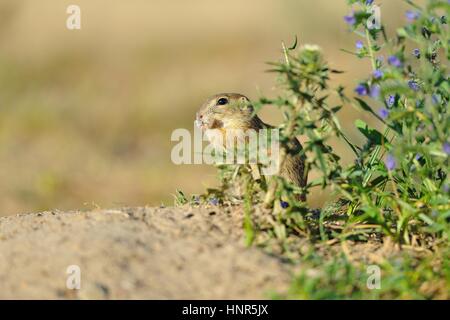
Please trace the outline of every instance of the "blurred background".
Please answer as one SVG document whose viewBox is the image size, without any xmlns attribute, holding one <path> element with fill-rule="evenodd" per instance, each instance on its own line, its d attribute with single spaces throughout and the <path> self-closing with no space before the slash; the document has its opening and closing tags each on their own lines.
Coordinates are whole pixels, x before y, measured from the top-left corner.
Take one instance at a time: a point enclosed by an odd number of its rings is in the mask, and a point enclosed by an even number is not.
<svg viewBox="0 0 450 320">
<path fill-rule="evenodd" d="M 297 34 L 300 44 L 313 43 L 322 47 L 331 66 L 347 72 L 333 77 L 332 86 L 342 82 L 350 95 L 358 78 L 370 71 L 369 62 L 358 63 L 357 59 L 343 52 L 341 48 L 354 50 L 356 37 L 348 32 L 343 18 L 348 12 L 345 0 L 235 0 L 221 1 L 201 0 L 189 1 L 135 0 L 131 1 L 107 0 L 0 0 L 0 216 L 49 209 L 87 209 L 95 207 L 109 207 L 172 204 L 175 190 L 180 189 L 187 193 L 201 193 L 208 186 L 216 186 L 215 168 L 204 165 L 173 165 L 170 158 L 171 149 L 175 144 L 169 138 L 175 128 L 186 128 L 192 131 L 195 112 L 206 98 L 214 93 L 231 91 L 243 93 L 257 99 L 259 90 L 268 96 L 274 95 L 275 75 L 263 72 L 267 69 L 265 62 L 281 58 L 281 40 L 291 43 Z M 388 25 L 387 34 L 392 35 L 394 28 L 405 22 L 404 13 L 406 6 L 402 0 L 380 2 L 382 23 Z M 361 137 L 352 127 L 355 118 L 367 119 L 350 106 L 346 106 L 340 114 L 341 123 L 353 140 L 361 141 Z M 67 8 L 71 3 L 81 6 L 81 30 L 66 29 Z M 281 119 L 277 111 L 267 109 L 262 112 L 262 119 L 275 125 Z M 319 205 L 327 198 L 320 190 L 309 198 L 312 205 Z M 351 161 L 351 153 L 344 145 L 335 144 L 345 161 Z"/>
</svg>

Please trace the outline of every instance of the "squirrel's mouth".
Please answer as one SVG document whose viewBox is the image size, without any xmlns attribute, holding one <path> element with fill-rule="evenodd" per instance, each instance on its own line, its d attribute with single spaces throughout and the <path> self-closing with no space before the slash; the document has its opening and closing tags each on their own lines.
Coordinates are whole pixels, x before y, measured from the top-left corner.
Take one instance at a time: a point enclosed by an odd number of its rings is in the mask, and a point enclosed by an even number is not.
<svg viewBox="0 0 450 320">
<path fill-rule="evenodd" d="M 202 120 L 196 119 L 194 122 L 197 127 L 201 129 L 204 129 L 205 124 L 204 123 Z"/>
<path fill-rule="evenodd" d="M 195 125 L 199 128 L 203 130 L 214 129 L 222 128 L 223 126 L 223 122 L 212 118 L 205 119 L 204 117 L 200 116 L 199 117 L 198 113 L 195 121 Z"/>
<path fill-rule="evenodd" d="M 195 125 L 202 130 L 206 130 L 209 129 L 209 122 L 202 119 L 197 118 L 195 121 Z"/>
<path fill-rule="evenodd" d="M 202 114 L 197 113 L 196 116 L 195 125 L 199 128 L 203 130 L 205 129 L 207 125 L 207 120 L 206 122 Z"/>
</svg>

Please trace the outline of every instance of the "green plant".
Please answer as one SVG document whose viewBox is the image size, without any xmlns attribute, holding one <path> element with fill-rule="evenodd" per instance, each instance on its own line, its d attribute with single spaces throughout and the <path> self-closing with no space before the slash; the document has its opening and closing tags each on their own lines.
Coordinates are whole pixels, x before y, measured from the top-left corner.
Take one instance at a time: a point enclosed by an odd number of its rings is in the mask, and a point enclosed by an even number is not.
<svg viewBox="0 0 450 320">
<path fill-rule="evenodd" d="M 376 117 L 384 126 L 382 132 L 370 127 L 361 120 L 357 121 L 356 126 L 367 139 L 366 144 L 359 148 L 355 164 L 344 172 L 345 184 L 340 184 L 342 193 L 351 201 L 352 213 L 359 209 L 364 214 L 358 219 L 380 225 L 384 233 L 393 237 L 400 243 L 410 244 L 414 236 L 428 236 L 448 238 L 450 210 L 449 201 L 449 180 L 448 173 L 450 149 L 448 129 L 450 122 L 448 111 L 449 89 L 448 77 L 449 35 L 446 19 L 450 9 L 449 2 L 432 0 L 422 9 L 411 1 L 407 1 L 414 9 L 405 14 L 410 22 L 405 27 L 398 29 L 395 39 L 387 39 L 383 26 L 379 29 L 369 29 L 365 24 L 367 17 L 366 12 L 373 2 L 349 1 L 350 4 L 360 4 L 359 10 L 354 13 L 355 20 L 350 24 L 353 32 L 364 39 L 366 43 L 360 42 L 356 54 L 361 59 L 368 59 L 373 69 L 371 75 L 357 86 L 355 91 L 360 97 L 354 99 L 361 109 Z M 385 60 L 380 52 L 386 52 L 389 56 Z M 365 96 L 369 97 L 369 101 L 361 99 Z"/>
<path fill-rule="evenodd" d="M 355 97 L 347 97 L 344 87 L 329 88 L 330 73 L 342 73 L 328 67 L 319 48 L 311 45 L 297 46 L 297 41 L 289 48 L 283 43 L 283 59 L 279 62 L 270 63 L 270 72 L 276 73 L 281 94 L 274 98 L 261 97 L 253 103 L 256 111 L 265 106 L 278 107 L 284 115 L 284 122 L 280 125 L 281 163 L 290 150 L 288 142 L 295 136 L 303 135 L 308 138 L 301 152 L 306 156 L 306 171 L 314 170 L 320 174 L 302 190 L 276 175 L 267 181 L 253 181 L 248 169 L 221 167 L 222 188 L 213 191 L 221 197 L 223 204 L 229 199 L 229 190 L 239 186 L 244 190 L 244 228 L 248 244 L 257 243 L 272 252 L 276 251 L 292 261 L 303 265 L 303 271 L 295 278 L 288 298 L 448 298 L 449 266 L 450 178 L 448 174 L 450 151 L 450 137 L 448 62 L 450 55 L 450 40 L 447 20 L 450 10 L 449 1 L 429 0 L 423 8 L 408 0 L 412 9 L 405 13 L 409 24 L 397 30 L 394 37 L 388 38 L 384 27 L 375 28 L 367 26 L 367 20 L 371 17 L 374 0 L 347 0 L 353 12 L 344 18 L 351 31 L 362 39 L 356 42 L 356 51 L 343 50 L 352 54 L 363 63 L 368 62 L 372 68 L 370 75 L 356 84 Z M 365 285 L 365 263 L 351 261 L 346 242 L 350 240 L 368 244 L 370 239 L 388 240 L 403 248 L 428 252 L 422 256 L 409 257 L 409 253 L 403 252 L 394 257 L 382 257 L 381 269 L 384 274 L 383 289 L 379 291 L 368 291 Z M 381 131 L 361 120 L 355 122 L 356 127 L 366 140 L 361 146 L 349 140 L 340 124 L 337 115 L 340 110 L 351 105 L 380 123 Z M 315 188 L 330 188 L 339 201 L 332 200 L 321 210 L 314 210 L 296 199 L 295 194 L 311 192 Z M 344 165 L 329 143 L 332 136 L 341 139 L 353 154 L 355 161 L 350 165 Z M 315 243 L 312 253 L 300 253 L 305 238 Z M 330 258 L 331 245 L 341 242 L 343 249 L 334 258 Z M 316 277 L 307 274 L 311 270 L 321 275 Z M 255 214 L 254 208 L 259 208 L 264 214 Z"/>
<path fill-rule="evenodd" d="M 283 44 L 283 61 L 271 63 L 270 71 L 278 74 L 278 84 L 282 93 L 276 98 L 262 97 L 253 103 L 256 111 L 266 105 L 279 107 L 284 116 L 284 123 L 279 127 L 281 138 L 281 164 L 289 149 L 288 142 L 293 136 L 303 135 L 308 138 L 302 151 L 306 156 L 306 171 L 314 170 L 320 173 L 319 177 L 306 185 L 305 190 L 300 190 L 277 176 L 269 179 L 268 184 L 259 187 L 266 194 L 255 201 L 274 208 L 277 202 L 287 199 L 289 207 L 281 211 L 273 208 L 273 213 L 278 215 L 278 221 L 284 225 L 293 224 L 291 229 L 313 235 L 312 229 L 317 229 L 322 239 L 327 241 L 330 237 L 366 239 L 374 231 L 391 237 L 400 244 L 423 243 L 430 238 L 448 241 L 449 222 L 450 216 L 448 171 L 450 150 L 449 128 L 450 118 L 448 113 L 449 87 L 448 79 L 449 37 L 447 19 L 450 5 L 446 1 L 430 0 L 424 9 L 408 1 L 415 11 L 406 13 L 411 23 L 400 29 L 392 40 L 388 38 L 383 28 L 369 28 L 366 24 L 374 1 L 349 0 L 354 12 L 345 19 L 354 33 L 364 40 L 356 42 L 357 51 L 352 53 L 363 62 L 368 59 L 373 69 L 369 76 L 359 82 L 355 89 L 356 97 L 350 98 L 345 95 L 343 87 L 329 88 L 329 73 L 341 73 L 328 67 L 319 48 L 315 46 L 305 45 L 297 49 L 297 41 L 289 49 Z M 340 199 L 339 211 L 347 222 L 339 231 L 325 229 L 324 222 L 334 218 L 336 211 L 332 212 L 327 207 L 321 211 L 319 225 L 312 219 L 306 219 L 311 210 L 296 200 L 294 194 L 317 188 L 331 188 Z M 373 117 L 384 127 L 381 131 L 358 119 L 355 124 L 367 141 L 362 145 L 351 142 L 342 129 L 337 116 L 340 109 L 352 105 Z M 352 165 L 343 166 L 338 155 L 333 150 L 329 143 L 331 137 L 342 139 L 356 158 Z M 246 175 L 242 173 L 224 179 L 223 190 L 233 185 L 232 180 Z M 337 97 L 338 104 L 332 104 L 333 96 Z"/>
<path fill-rule="evenodd" d="M 287 294 L 274 296 L 276 298 L 305 299 L 430 299 L 434 298 L 441 299 L 448 299 L 447 285 L 450 274 L 448 262 L 436 261 L 436 256 L 425 257 L 421 259 L 413 258 L 406 252 L 390 259 L 382 259 L 377 265 L 380 269 L 380 274 L 382 278 L 379 288 L 369 290 L 367 283 L 370 275 L 367 271 L 368 264 L 358 263 L 353 263 L 342 253 L 335 256 L 326 258 L 322 254 L 312 251 L 302 256 L 300 273 L 295 277 Z"/>
</svg>

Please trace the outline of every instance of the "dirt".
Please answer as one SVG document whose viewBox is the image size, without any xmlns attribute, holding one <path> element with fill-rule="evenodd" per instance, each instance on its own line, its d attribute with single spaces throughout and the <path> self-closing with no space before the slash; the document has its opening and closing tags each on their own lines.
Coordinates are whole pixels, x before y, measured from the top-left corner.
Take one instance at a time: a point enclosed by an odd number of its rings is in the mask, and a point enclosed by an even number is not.
<svg viewBox="0 0 450 320">
<path fill-rule="evenodd" d="M 271 293 L 285 291 L 291 278 L 291 268 L 280 260 L 255 247 L 249 248 L 244 245 L 241 216 L 211 208 L 147 208 L 103 210 L 65 212 L 57 211 L 12 216 L 0 218 L 0 299 L 223 299 L 258 299 L 271 298 Z M 68 289 L 66 283 L 69 276 L 66 269 L 74 264 L 80 268 L 81 289 Z"/>
</svg>

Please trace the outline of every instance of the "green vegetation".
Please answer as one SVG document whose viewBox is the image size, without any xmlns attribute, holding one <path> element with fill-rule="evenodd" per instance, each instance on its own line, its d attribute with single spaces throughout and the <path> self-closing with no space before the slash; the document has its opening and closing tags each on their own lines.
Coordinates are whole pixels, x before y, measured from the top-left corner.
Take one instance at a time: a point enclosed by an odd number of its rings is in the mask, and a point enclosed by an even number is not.
<svg viewBox="0 0 450 320">
<path fill-rule="evenodd" d="M 450 39 L 447 21 L 450 5 L 447 1 L 430 0 L 423 9 L 410 1 L 411 10 L 405 13 L 409 24 L 397 30 L 395 37 L 388 38 L 383 27 L 370 29 L 367 25 L 374 1 L 350 0 L 351 12 L 345 19 L 352 32 L 362 39 L 356 42 L 355 63 L 370 63 L 373 72 L 354 86 L 357 97 L 347 97 L 342 86 L 330 88 L 328 84 L 330 73 L 341 73 L 328 67 L 318 47 L 307 45 L 297 48 L 297 43 L 288 48 L 283 44 L 284 57 L 281 62 L 270 63 L 270 72 L 276 73 L 281 94 L 274 98 L 262 97 L 253 104 L 257 110 L 265 106 L 278 107 L 285 117 L 281 127 L 282 154 L 290 151 L 287 142 L 294 136 L 304 135 L 308 138 L 302 151 L 307 156 L 307 170 L 318 172 L 318 177 L 308 183 L 303 191 L 276 176 L 261 182 L 252 181 L 247 168 L 220 167 L 222 189 L 208 191 L 204 199 L 217 199 L 225 204 L 237 202 L 232 190 L 244 190 L 244 227 L 248 244 L 255 244 L 301 265 L 301 273 L 295 276 L 289 294 L 278 298 L 402 298 L 449 299 L 449 260 L 450 179 L 448 175 L 450 148 L 448 103 L 449 99 L 448 65 Z M 359 145 L 349 140 L 336 115 L 340 110 L 351 106 L 358 108 L 380 122 L 381 130 L 371 127 L 361 119 L 354 124 L 365 138 L 365 144 Z M 302 192 L 311 193 L 318 188 L 329 188 L 333 193 L 330 204 L 321 210 L 313 210 L 295 199 L 294 195 Z M 342 139 L 354 155 L 354 163 L 344 166 L 329 143 L 331 137 Z M 381 271 L 381 287 L 370 291 L 366 284 L 369 265 L 377 265 Z M 286 200 L 288 205 L 280 206 Z"/>
</svg>

